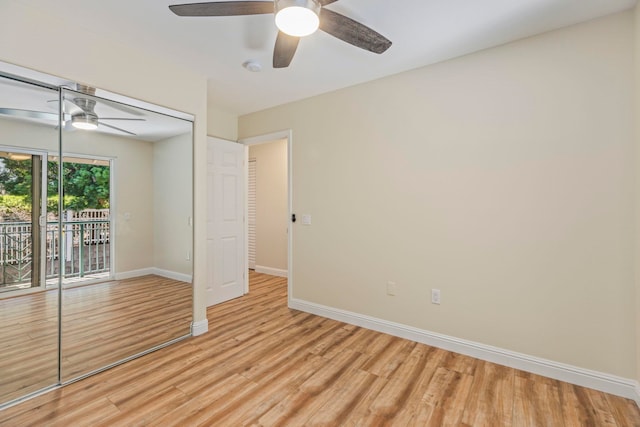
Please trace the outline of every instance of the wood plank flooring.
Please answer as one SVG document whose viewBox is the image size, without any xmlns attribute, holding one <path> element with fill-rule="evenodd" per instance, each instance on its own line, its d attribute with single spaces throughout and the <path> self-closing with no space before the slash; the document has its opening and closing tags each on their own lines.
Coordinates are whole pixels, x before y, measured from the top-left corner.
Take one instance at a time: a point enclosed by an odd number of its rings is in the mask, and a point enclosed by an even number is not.
<svg viewBox="0 0 640 427">
<path fill-rule="evenodd" d="M 640 426 L 640 412 L 633 401 L 523 372 L 286 308 L 286 279 L 251 273 L 251 294 L 208 309 L 209 333 L 189 339 L 0 412 L 0 425 L 13 426 L 281 426 L 620 426 Z"/>
<path fill-rule="evenodd" d="M 62 354 L 62 377 L 65 381 L 118 361 L 175 338 L 189 334 L 192 315 L 192 293 L 191 284 L 151 275 L 130 279 L 70 288 L 63 291 Z M 0 300 L 0 402 L 11 400 L 24 394 L 58 383 L 58 294 L 56 289 L 44 292 Z"/>
</svg>

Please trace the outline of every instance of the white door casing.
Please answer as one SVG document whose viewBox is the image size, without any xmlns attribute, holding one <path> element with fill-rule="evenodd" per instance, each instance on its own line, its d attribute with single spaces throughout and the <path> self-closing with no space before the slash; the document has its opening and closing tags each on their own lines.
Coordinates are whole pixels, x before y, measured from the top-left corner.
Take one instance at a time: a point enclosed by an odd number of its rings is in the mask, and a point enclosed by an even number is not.
<svg viewBox="0 0 640 427">
<path fill-rule="evenodd" d="M 207 147 L 207 306 L 219 303 L 242 296 L 245 292 L 246 263 L 245 256 L 245 224 L 244 220 L 245 208 L 245 164 L 248 150 L 243 144 L 209 137 Z"/>
</svg>

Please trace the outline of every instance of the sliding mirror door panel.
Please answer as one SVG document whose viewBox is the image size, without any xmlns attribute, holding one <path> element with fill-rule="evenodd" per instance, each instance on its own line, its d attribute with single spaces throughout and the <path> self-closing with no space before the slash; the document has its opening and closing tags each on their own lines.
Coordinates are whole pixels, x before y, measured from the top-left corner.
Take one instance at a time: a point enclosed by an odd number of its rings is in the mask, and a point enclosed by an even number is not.
<svg viewBox="0 0 640 427">
<path fill-rule="evenodd" d="M 0 76 L 0 404 L 58 384 L 59 314 L 57 273 L 59 265 L 59 232 L 56 218 L 58 207 L 57 189 L 51 184 L 55 179 L 57 170 L 48 160 L 49 153 L 57 153 L 59 149 L 59 130 L 58 91 L 6 78 Z"/>
<path fill-rule="evenodd" d="M 193 199 L 192 118 L 186 114 L 1 63 L 0 80 L 0 409 L 28 396 L 113 366 L 190 335 L 192 319 Z M 16 70 L 25 73 L 16 77 Z"/>
<path fill-rule="evenodd" d="M 192 315 L 192 122 L 97 97 L 93 88 L 79 86 L 78 91 L 62 90 L 65 121 L 62 134 L 63 205 L 62 214 L 63 243 L 61 344 L 61 379 L 63 383 L 104 368 L 189 334 Z"/>
</svg>

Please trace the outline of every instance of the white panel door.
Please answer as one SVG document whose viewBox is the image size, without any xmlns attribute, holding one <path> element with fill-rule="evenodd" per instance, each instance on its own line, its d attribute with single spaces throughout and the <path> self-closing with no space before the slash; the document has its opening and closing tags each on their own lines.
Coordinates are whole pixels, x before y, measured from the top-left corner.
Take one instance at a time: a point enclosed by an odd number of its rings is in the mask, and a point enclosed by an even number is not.
<svg viewBox="0 0 640 427">
<path fill-rule="evenodd" d="M 239 297 L 244 294 L 246 269 L 245 252 L 245 226 L 244 222 L 245 206 L 245 174 L 244 169 L 246 153 L 246 147 L 241 144 L 215 138 L 208 138 L 207 151 L 207 204 L 207 264 L 208 268 L 207 287 L 207 302 L 208 306 Z"/>
</svg>

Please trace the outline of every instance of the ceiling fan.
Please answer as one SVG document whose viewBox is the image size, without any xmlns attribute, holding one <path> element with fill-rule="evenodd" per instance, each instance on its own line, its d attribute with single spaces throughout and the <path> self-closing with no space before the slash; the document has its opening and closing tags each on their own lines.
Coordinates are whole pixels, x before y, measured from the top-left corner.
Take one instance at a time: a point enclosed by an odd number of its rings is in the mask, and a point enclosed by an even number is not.
<svg viewBox="0 0 640 427">
<path fill-rule="evenodd" d="M 374 53 L 380 54 L 384 52 L 391 46 L 392 42 L 380 34 L 366 26 L 343 15 L 324 8 L 338 0 L 275 0 L 273 1 L 226 1 L 173 5 L 169 6 L 170 10 L 178 16 L 196 17 L 209 16 L 231 16 L 265 14 L 275 13 L 275 21 L 279 31 L 274 49 L 273 62 L 273 68 L 284 68 L 288 67 L 296 51 L 300 38 L 311 34 L 319 29 L 349 44 Z"/>
<path fill-rule="evenodd" d="M 77 91 L 81 93 L 73 94 L 73 98 L 64 98 L 65 103 L 63 109 L 65 125 L 70 124 L 73 128 L 87 130 L 96 130 L 100 125 L 129 135 L 135 136 L 136 134 L 127 130 L 112 125 L 104 122 L 105 120 L 110 121 L 116 120 L 121 121 L 146 121 L 142 118 L 106 117 L 100 117 L 96 114 L 95 109 L 97 102 L 92 96 L 95 95 L 95 88 L 78 84 Z M 30 110 L 7 108 L 0 108 L 0 114 L 10 116 L 27 119 L 58 121 L 58 114 L 49 112 Z M 50 103 L 58 103 L 58 100 L 51 100 Z"/>
</svg>

